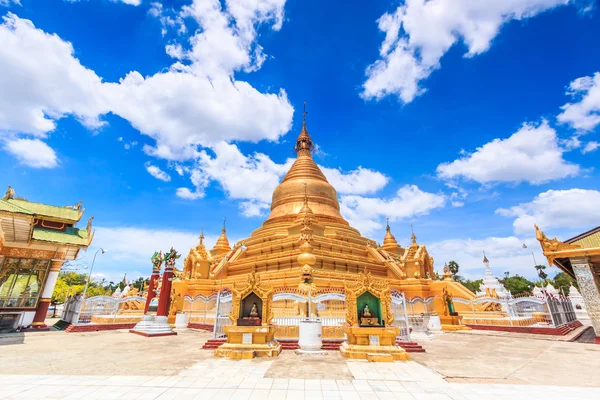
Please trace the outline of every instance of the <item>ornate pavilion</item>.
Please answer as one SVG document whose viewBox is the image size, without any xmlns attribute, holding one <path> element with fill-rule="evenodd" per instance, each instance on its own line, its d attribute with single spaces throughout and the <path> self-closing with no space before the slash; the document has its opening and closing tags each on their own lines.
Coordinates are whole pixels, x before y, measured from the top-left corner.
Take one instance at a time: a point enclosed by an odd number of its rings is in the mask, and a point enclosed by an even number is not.
<svg viewBox="0 0 600 400">
<path fill-rule="evenodd" d="M 84 213 L 81 203 L 71 206 L 61 207 L 32 202 L 15 196 L 14 190 L 9 186 L 7 192 L 0 201 L 0 329 L 13 329 L 17 326 L 39 328 L 45 328 L 44 322 L 61 266 L 65 261 L 76 259 L 81 249 L 87 249 L 93 237 L 91 221 L 93 217 L 89 219 L 86 229 L 80 229 L 75 227 Z"/>
<path fill-rule="evenodd" d="M 182 310 L 184 297 L 207 296 L 222 288 L 232 288 L 236 282 L 243 281 L 253 271 L 275 288 L 275 293 L 297 291 L 302 275 L 299 256 L 304 251 L 301 247 L 303 243 L 310 242 L 312 254 L 315 258 L 313 275 L 317 290 L 315 295 L 337 292 L 343 294 L 347 283 L 358 281 L 367 274 L 383 282 L 392 291 L 401 291 L 410 299 L 415 297 L 426 298 L 435 297 L 432 310 L 440 314 L 444 329 L 461 328 L 458 317 L 451 317 L 447 311 L 443 290 L 448 294 L 464 298 L 473 298 L 474 294 L 460 284 L 452 280 L 447 270 L 443 280 L 435 280 L 434 261 L 423 244 L 419 244 L 414 233 L 408 246 L 404 247 L 397 242 L 388 223 L 381 246 L 372 239 L 364 237 L 344 219 L 341 213 L 336 190 L 328 181 L 311 156 L 314 146 L 304 119 L 301 131 L 295 142 L 296 160 L 273 193 L 269 217 L 250 236 L 231 247 L 227 238 L 225 226 L 214 247 L 209 250 L 204 246 L 202 234 L 198 245 L 191 249 L 185 260 L 181 280 L 173 282 L 175 309 Z M 297 301 L 274 305 L 276 316 L 298 316 L 299 312 Z M 344 316 L 344 311 L 327 307 L 318 311 L 319 316 Z"/>
<path fill-rule="evenodd" d="M 590 319 L 596 335 L 596 343 L 600 344 L 600 226 L 594 229 L 562 242 L 556 238 L 550 239 L 536 226 L 536 236 L 548 261 L 549 265 L 555 265 L 577 281 Z"/>
</svg>

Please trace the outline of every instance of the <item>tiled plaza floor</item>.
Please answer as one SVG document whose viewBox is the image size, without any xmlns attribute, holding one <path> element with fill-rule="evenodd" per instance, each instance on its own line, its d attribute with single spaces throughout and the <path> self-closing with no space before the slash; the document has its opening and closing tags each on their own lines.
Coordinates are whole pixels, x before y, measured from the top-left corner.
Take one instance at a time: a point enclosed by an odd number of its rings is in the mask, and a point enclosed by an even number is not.
<svg viewBox="0 0 600 400">
<path fill-rule="evenodd" d="M 463 400 L 509 399 L 513 400 L 600 399 L 600 388 L 582 388 L 524 385 L 448 383 L 441 376 L 416 362 L 370 363 L 363 361 L 347 361 L 348 367 L 354 378 L 349 380 L 288 379 L 264 378 L 274 360 L 254 360 L 230 361 L 225 359 L 209 358 L 183 370 L 176 376 L 97 376 L 63 375 L 0 375 L 0 399 L 60 398 L 65 399 L 167 399 L 233 400 L 254 399 L 280 400 L 329 399 L 358 400 L 362 399 Z"/>
</svg>

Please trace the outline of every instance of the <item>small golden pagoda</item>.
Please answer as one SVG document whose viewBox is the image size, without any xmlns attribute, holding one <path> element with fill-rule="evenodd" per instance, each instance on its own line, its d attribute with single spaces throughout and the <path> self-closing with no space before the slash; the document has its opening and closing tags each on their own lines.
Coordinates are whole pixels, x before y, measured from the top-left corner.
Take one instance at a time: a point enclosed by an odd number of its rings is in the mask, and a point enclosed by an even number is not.
<svg viewBox="0 0 600 400">
<path fill-rule="evenodd" d="M 473 298 L 474 294 L 460 284 L 451 280 L 435 280 L 434 261 L 427 251 L 426 246 L 418 243 L 413 231 L 410 245 L 405 248 L 398 243 L 387 223 L 382 246 L 378 246 L 375 240 L 364 237 L 342 217 L 336 191 L 312 158 L 312 152 L 315 146 L 307 128 L 305 112 L 301 131 L 295 142 L 296 160 L 279 185 L 273 192 L 269 215 L 261 226 L 231 248 L 223 225 L 222 233 L 212 250 L 206 251 L 202 234 L 198 246 L 191 249 L 185 261 L 184 279 L 173 283 L 175 291 L 190 297 L 213 294 L 216 288 L 232 288 L 241 282 L 246 282 L 253 271 L 274 288 L 274 293 L 300 293 L 298 287 L 302 280 L 302 246 L 310 242 L 313 277 L 316 288 L 313 297 L 323 293 L 345 293 L 347 283 L 357 281 L 365 274 L 378 281 L 386 282 L 390 291 L 403 291 L 407 298 L 435 296 L 434 308 L 440 315 L 444 315 L 445 305 L 442 292 L 443 288 L 456 297 Z M 305 309 L 294 301 L 282 300 L 273 302 L 276 317 L 297 316 Z M 329 308 L 324 301 L 326 307 L 318 312 L 320 316 L 346 318 L 345 306 Z M 323 327 L 323 338 L 344 338 L 344 328 Z M 279 326 L 275 337 L 297 337 L 297 327 Z M 442 326 L 453 330 L 459 327 Z"/>
</svg>

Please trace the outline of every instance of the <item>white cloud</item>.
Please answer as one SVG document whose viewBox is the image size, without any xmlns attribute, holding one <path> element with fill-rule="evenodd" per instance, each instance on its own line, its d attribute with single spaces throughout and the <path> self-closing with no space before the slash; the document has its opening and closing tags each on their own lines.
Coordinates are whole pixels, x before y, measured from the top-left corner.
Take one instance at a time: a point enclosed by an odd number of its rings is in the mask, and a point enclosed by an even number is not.
<svg viewBox="0 0 600 400">
<path fill-rule="evenodd" d="M 534 230 L 533 225 L 537 224 L 542 229 L 561 228 L 586 229 L 598 226 L 600 222 L 600 190 L 571 189 L 569 190 L 551 190 L 541 193 L 530 202 L 511 207 L 507 209 L 503 208 L 496 210 L 497 214 L 507 217 L 516 217 L 513 224 L 516 233 L 530 233 Z"/>
<path fill-rule="evenodd" d="M 385 187 L 389 181 L 389 178 L 380 172 L 365 168 L 360 166 L 355 170 L 343 173 L 340 169 L 321 167 L 320 168 L 325 175 L 329 183 L 341 194 L 371 194 L 376 192 Z"/>
<path fill-rule="evenodd" d="M 179 34 L 184 34 L 188 31 L 182 17 L 176 13 L 174 9 L 164 9 L 162 4 L 157 2 L 152 2 L 148 13 L 153 16 L 159 19 L 161 26 L 161 32 L 164 37 L 167 33 L 169 29 L 176 28 Z"/>
<path fill-rule="evenodd" d="M 385 38 L 380 48 L 380 59 L 366 69 L 367 80 L 363 85 L 362 97 L 366 99 L 379 99 L 389 95 L 395 95 L 404 103 L 408 103 L 426 90 L 420 85 L 434 70 L 439 68 L 442 56 L 456 43 L 463 42 L 468 50 L 464 57 L 472 57 L 487 51 L 503 25 L 512 20 L 522 20 L 558 6 L 568 4 L 569 0 L 425 0 L 404 0 L 393 13 L 386 13 L 378 21 L 378 28 L 385 33 Z"/>
<path fill-rule="evenodd" d="M 394 197 L 385 199 L 385 198 L 366 197 L 353 195 L 345 195 L 341 196 L 340 206 L 342 215 L 352 226 L 360 230 L 363 235 L 368 235 L 384 226 L 381 221 L 384 217 L 389 217 L 391 221 L 410 218 L 414 216 L 424 215 L 428 214 L 431 210 L 442 207 L 445 205 L 447 199 L 445 195 L 425 192 L 421 190 L 415 185 L 405 185 L 399 189 Z"/>
<path fill-rule="evenodd" d="M 169 174 L 162 170 L 158 167 L 148 163 L 147 162 L 146 167 L 147 172 L 155 178 L 165 182 L 167 182 L 171 181 L 171 178 Z"/>
<path fill-rule="evenodd" d="M 427 244 L 428 252 L 434 257 L 436 269 L 441 275 L 444 263 L 455 260 L 460 266 L 459 275 L 469 279 L 483 279 L 485 268 L 482 262 L 484 250 L 490 262 L 490 266 L 495 276 L 502 277 L 505 271 L 509 271 L 511 275 L 518 274 L 532 279 L 536 277 L 534 266 L 534 255 L 536 264 L 548 264 L 542 253 L 539 243 L 534 237 L 520 238 L 512 236 L 509 237 L 490 237 L 482 239 L 451 239 Z M 523 249 L 522 244 L 526 244 L 527 248 Z"/>
<path fill-rule="evenodd" d="M 73 46 L 56 35 L 47 34 L 28 21 L 9 13 L 0 28 L 0 85 L 4 90 L 0 103 L 0 133 L 29 134 L 42 138 L 55 129 L 57 120 L 71 114 L 89 128 L 102 127 L 101 115 L 111 112 L 125 118 L 138 130 L 156 140 L 155 146 L 145 146 L 144 151 L 155 156 L 173 160 L 187 160 L 197 157 L 197 146 L 210 146 L 222 141 L 245 141 L 276 140 L 290 129 L 293 109 L 283 88 L 273 93 L 261 93 L 246 82 L 235 79 L 235 71 L 243 70 L 247 72 L 257 70 L 265 59 L 261 48 L 256 42 L 256 26 L 271 24 L 271 29 L 280 29 L 285 1 L 253 2 L 237 0 L 228 1 L 225 10 L 217 0 L 196 0 L 190 7 L 184 7 L 179 16 L 195 19 L 201 28 L 189 39 L 190 48 L 182 51 L 186 63 L 177 62 L 164 71 L 145 77 L 133 70 L 117 83 L 103 83 L 95 72 L 84 67 L 74 55 Z"/>
<path fill-rule="evenodd" d="M 596 72 L 593 76 L 580 77 L 571 82 L 568 88 L 567 93 L 577 102 L 564 104 L 561 108 L 562 112 L 557 118 L 559 122 L 568 124 L 582 133 L 588 132 L 596 128 L 600 123 L 600 72 Z"/>
<path fill-rule="evenodd" d="M 599 142 L 591 141 L 589 142 L 588 142 L 582 151 L 583 154 L 589 153 L 594 151 L 600 147 L 600 143 Z"/>
<path fill-rule="evenodd" d="M 94 72 L 84 67 L 74 56 L 73 46 L 56 35 L 52 35 L 35 28 L 31 21 L 18 18 L 15 14 L 8 13 L 0 26 L 0 84 L 4 91 L 0 99 L 0 131 L 16 132 L 30 134 L 40 138 L 46 137 L 47 133 L 55 129 L 57 120 L 67 115 L 72 115 L 89 128 L 100 128 L 103 124 L 98 116 L 110 110 L 101 95 L 102 80 Z"/>
<path fill-rule="evenodd" d="M 17 5 L 21 5 L 20 0 L 0 0 L 0 6 L 5 6 L 7 7 L 11 5 L 11 3 Z"/>
<path fill-rule="evenodd" d="M 13 155 L 23 164 L 35 168 L 52 168 L 58 165 L 57 157 L 55 151 L 45 143 L 38 139 L 17 139 L 6 141 L 4 148 Z"/>
<path fill-rule="evenodd" d="M 155 251 L 167 251 L 173 246 L 182 256 L 178 261 L 178 268 L 182 270 L 182 264 L 191 247 L 195 247 L 198 243 L 199 232 L 192 232 L 169 229 L 157 228 L 127 227 L 96 227 L 93 242 L 87 252 L 81 252 L 78 263 L 90 266 L 95 252 L 100 248 L 104 248 L 106 253 L 97 255 L 93 272 L 105 274 L 111 280 L 118 279 L 119 281 L 123 278 L 123 274 L 127 273 L 128 279 L 134 279 L 138 276 L 149 276 L 151 272 L 151 257 Z M 204 242 L 209 249 L 214 245 L 219 235 L 207 233 Z M 234 239 L 230 238 L 231 243 L 234 243 Z"/>
<path fill-rule="evenodd" d="M 191 180 L 196 190 L 192 191 L 183 187 L 178 190 L 178 196 L 189 199 L 203 197 L 205 189 L 211 181 L 217 181 L 229 199 L 248 200 L 241 205 L 243 214 L 249 216 L 260 215 L 259 210 L 265 209 L 271 201 L 271 194 L 279 183 L 279 179 L 291 166 L 293 160 L 289 159 L 285 164 L 278 164 L 274 162 L 265 154 L 257 153 L 247 156 L 241 153 L 236 145 L 221 142 L 213 147 L 214 157 L 210 155 L 205 151 L 201 151 L 191 176 Z"/>
<path fill-rule="evenodd" d="M 533 184 L 540 184 L 548 181 L 577 175 L 580 171 L 580 166 L 566 162 L 563 157 L 564 150 L 558 146 L 556 131 L 544 120 L 540 125 L 525 124 L 515 133 L 507 139 L 495 139 L 479 148 L 474 153 L 466 155 L 450 163 L 442 163 L 437 168 L 437 176 L 443 179 L 452 179 L 461 177 L 481 183 L 500 182 L 529 182 Z"/>
</svg>

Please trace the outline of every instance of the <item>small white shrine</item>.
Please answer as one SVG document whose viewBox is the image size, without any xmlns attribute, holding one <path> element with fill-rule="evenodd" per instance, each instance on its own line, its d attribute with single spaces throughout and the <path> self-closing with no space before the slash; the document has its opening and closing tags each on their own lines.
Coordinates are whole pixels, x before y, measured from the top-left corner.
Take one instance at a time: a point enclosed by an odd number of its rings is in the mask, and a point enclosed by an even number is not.
<svg viewBox="0 0 600 400">
<path fill-rule="evenodd" d="M 484 296 L 497 298 L 501 299 L 510 298 L 510 294 L 497 278 L 492 275 L 491 269 L 489 265 L 489 261 L 486 256 L 484 251 L 483 262 L 486 268 L 485 275 L 483 282 L 480 287 L 480 291 L 476 293 L 479 296 Z"/>
<path fill-rule="evenodd" d="M 578 320 L 589 320 L 590 318 L 587 312 L 583 297 L 582 296 L 575 286 L 571 283 L 569 290 L 569 298 L 572 304 L 576 314 Z"/>
</svg>

